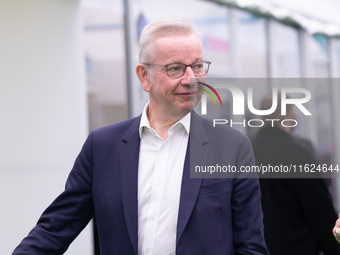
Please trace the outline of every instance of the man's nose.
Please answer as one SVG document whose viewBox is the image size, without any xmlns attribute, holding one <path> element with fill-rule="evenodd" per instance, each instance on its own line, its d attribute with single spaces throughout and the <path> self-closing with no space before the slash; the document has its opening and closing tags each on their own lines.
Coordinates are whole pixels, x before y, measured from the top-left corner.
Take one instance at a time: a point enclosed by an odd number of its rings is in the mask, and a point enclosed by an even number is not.
<svg viewBox="0 0 340 255">
<path fill-rule="evenodd" d="M 184 80 L 184 84 L 190 84 L 190 79 L 195 78 L 196 78 L 192 69 L 191 66 L 186 66 L 186 69 L 183 76 L 182 75 L 182 80 Z"/>
</svg>

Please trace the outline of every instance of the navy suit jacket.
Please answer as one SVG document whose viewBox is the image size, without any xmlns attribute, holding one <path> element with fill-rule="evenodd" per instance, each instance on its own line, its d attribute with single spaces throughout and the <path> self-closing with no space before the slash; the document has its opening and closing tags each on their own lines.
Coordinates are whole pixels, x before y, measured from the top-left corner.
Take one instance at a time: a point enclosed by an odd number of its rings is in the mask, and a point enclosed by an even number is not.
<svg viewBox="0 0 340 255">
<path fill-rule="evenodd" d="M 136 255 L 138 246 L 137 187 L 140 137 L 138 132 L 140 116 L 123 122 L 94 131 L 90 134 L 81 151 L 68 178 L 65 190 L 44 212 L 35 227 L 16 249 L 13 254 L 41 255 L 46 254 L 63 254 L 70 244 L 88 223 L 94 215 L 96 216 L 101 255 Z M 257 178 L 190 178 L 190 164 L 200 165 L 213 164 L 241 166 L 254 164 L 253 152 L 248 138 L 226 126 L 214 128 L 211 122 L 200 117 L 193 112 L 190 131 L 190 142 L 187 150 L 183 172 L 177 230 L 176 255 L 195 255 L 268 254 L 264 240 L 260 199 L 260 189 Z M 194 156 L 194 160 L 190 160 L 190 155 Z"/>
</svg>

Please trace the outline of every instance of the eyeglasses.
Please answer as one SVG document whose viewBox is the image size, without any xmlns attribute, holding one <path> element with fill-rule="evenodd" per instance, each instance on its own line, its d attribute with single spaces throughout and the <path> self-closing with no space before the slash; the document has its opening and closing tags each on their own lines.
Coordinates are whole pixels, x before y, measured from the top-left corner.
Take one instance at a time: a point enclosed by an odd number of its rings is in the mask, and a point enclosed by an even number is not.
<svg viewBox="0 0 340 255">
<path fill-rule="evenodd" d="M 165 65 L 160 65 L 148 63 L 143 63 L 144 65 L 153 66 L 160 66 L 165 67 L 168 77 L 173 78 L 179 78 L 183 76 L 186 71 L 186 68 L 189 67 L 191 68 L 195 76 L 203 76 L 207 74 L 208 73 L 211 62 L 207 61 L 196 61 L 190 65 L 186 65 L 182 63 L 172 63 Z"/>
</svg>

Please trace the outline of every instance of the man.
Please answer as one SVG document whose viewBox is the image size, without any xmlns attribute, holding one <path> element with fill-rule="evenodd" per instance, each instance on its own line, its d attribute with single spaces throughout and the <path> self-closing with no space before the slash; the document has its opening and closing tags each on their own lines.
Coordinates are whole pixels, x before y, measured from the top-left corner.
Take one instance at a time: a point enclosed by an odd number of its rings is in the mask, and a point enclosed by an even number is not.
<svg viewBox="0 0 340 255">
<path fill-rule="evenodd" d="M 261 178 L 260 181 L 264 217 L 265 239 L 269 250 L 272 255 L 299 255 L 303 254 L 310 255 L 317 255 L 321 252 L 325 255 L 338 255 L 338 246 L 332 235 L 331 230 L 334 224 L 336 215 L 328 189 L 324 180 L 314 175 L 299 175 L 296 173 L 289 176 L 281 176 L 282 178 Z M 287 116 L 281 116 L 281 95 L 279 92 L 278 99 L 277 108 L 275 112 L 265 118 L 278 120 L 273 128 L 270 124 L 262 128 L 253 141 L 256 163 L 263 166 L 296 166 L 318 164 L 313 151 L 311 143 L 305 139 L 293 137 L 292 134 L 293 128 L 286 122 L 285 126 L 280 125 L 283 119 L 295 119 L 293 105 L 287 105 Z M 268 94 L 262 99 L 261 106 L 261 110 L 270 109 L 272 102 L 272 94 Z"/>
<path fill-rule="evenodd" d="M 101 255 L 118 254 L 160 255 L 183 254 L 189 255 L 226 254 L 268 254 L 264 241 L 262 225 L 262 213 L 260 205 L 260 189 L 257 179 L 214 179 L 190 178 L 190 154 L 195 154 L 198 163 L 205 163 L 211 158 L 208 154 L 210 148 L 214 148 L 214 143 L 227 140 L 223 154 L 223 162 L 235 165 L 254 164 L 254 159 L 249 141 L 246 137 L 227 127 L 214 130 L 211 123 L 191 111 L 200 99 L 200 93 L 194 80 L 205 77 L 211 63 L 203 59 L 202 46 L 199 34 L 188 20 L 177 18 L 167 18 L 152 22 L 142 32 L 139 44 L 139 63 L 135 70 L 143 88 L 149 95 L 149 102 L 139 117 L 97 130 L 91 133 L 78 157 L 67 181 L 65 190 L 42 215 L 37 225 L 13 253 L 16 254 L 62 254 L 95 214 L 97 222 Z"/>
</svg>

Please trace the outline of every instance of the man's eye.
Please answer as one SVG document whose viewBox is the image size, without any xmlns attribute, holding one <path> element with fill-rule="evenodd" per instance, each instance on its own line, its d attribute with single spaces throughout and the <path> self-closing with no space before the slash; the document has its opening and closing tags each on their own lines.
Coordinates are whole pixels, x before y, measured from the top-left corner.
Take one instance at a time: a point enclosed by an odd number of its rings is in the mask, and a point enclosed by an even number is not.
<svg viewBox="0 0 340 255">
<path fill-rule="evenodd" d="M 168 71 L 178 71 L 182 70 L 182 66 L 181 65 L 178 65 L 174 66 L 170 66 L 168 67 Z"/>
<path fill-rule="evenodd" d="M 194 69 L 198 70 L 203 68 L 203 64 L 199 63 L 195 64 L 193 64 L 192 67 L 192 69 Z"/>
</svg>

